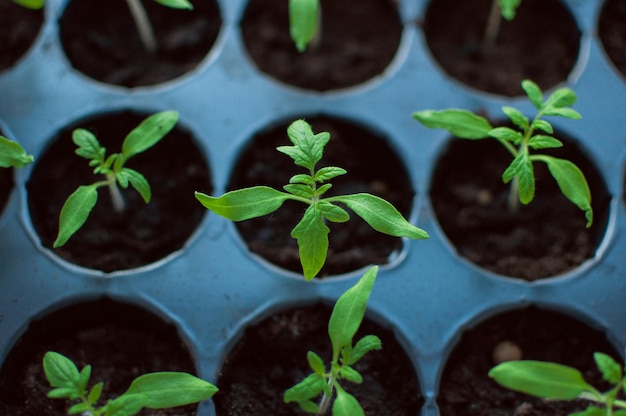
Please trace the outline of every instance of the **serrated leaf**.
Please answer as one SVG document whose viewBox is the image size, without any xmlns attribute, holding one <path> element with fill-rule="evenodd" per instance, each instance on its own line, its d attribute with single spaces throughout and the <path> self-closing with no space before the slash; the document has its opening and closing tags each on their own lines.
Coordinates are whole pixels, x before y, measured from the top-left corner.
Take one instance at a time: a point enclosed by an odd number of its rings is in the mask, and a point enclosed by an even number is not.
<svg viewBox="0 0 626 416">
<path fill-rule="evenodd" d="M 539 130 L 541 130 L 546 133 L 551 134 L 553 134 L 553 129 L 552 125 L 548 122 L 544 120 L 538 119 L 537 119 L 532 122 L 531 127 L 531 128 Z"/>
<path fill-rule="evenodd" d="M 187 0 L 154 0 L 158 3 L 168 7 L 176 9 L 180 9 L 193 10 L 193 5 Z"/>
<path fill-rule="evenodd" d="M 340 368 L 339 375 L 340 377 L 345 379 L 356 384 L 361 384 L 363 380 L 363 378 L 360 373 L 351 367 L 349 366 L 345 366 Z"/>
<path fill-rule="evenodd" d="M 279 146 L 277 150 L 291 157 L 296 165 L 312 170 L 314 169 L 316 164 L 321 160 L 324 148 L 330 139 L 330 135 L 326 133 L 313 134 L 311 126 L 303 120 L 296 120 L 287 128 L 287 134 L 294 146 Z"/>
<path fill-rule="evenodd" d="M 329 335 L 333 348 L 333 362 L 337 360 L 342 349 L 346 346 L 352 346 L 352 340 L 362 321 L 365 314 L 367 303 L 375 281 L 378 269 L 376 265 L 367 270 L 357 283 L 341 295 L 336 302 L 329 321 L 328 330 Z"/>
<path fill-rule="evenodd" d="M 517 9 L 521 3 L 521 0 L 499 0 L 499 4 L 501 11 L 502 17 L 509 21 L 513 20 L 515 18 Z"/>
<path fill-rule="evenodd" d="M 551 136 L 543 135 L 538 134 L 530 138 L 527 145 L 533 149 L 561 148 L 564 144 L 559 140 Z"/>
<path fill-rule="evenodd" d="M 355 345 L 352 349 L 349 355 L 349 360 L 344 364 L 351 365 L 357 362 L 367 353 L 373 350 L 378 350 L 382 348 L 382 343 L 379 337 L 372 335 L 367 335 L 360 339 Z"/>
<path fill-rule="evenodd" d="M 310 199 L 314 197 L 314 190 L 310 186 L 301 184 L 289 184 L 282 186 L 284 190 L 289 193 L 306 199 Z"/>
<path fill-rule="evenodd" d="M 549 108 L 551 107 L 556 108 L 569 107 L 576 103 L 577 97 L 574 91 L 568 88 L 559 88 L 552 93 L 544 103 L 544 108 Z"/>
<path fill-rule="evenodd" d="M 308 281 L 314 278 L 321 269 L 326 260 L 328 248 L 328 237 L 329 229 L 325 224 L 321 212 L 317 209 L 316 205 L 310 205 L 305 212 L 303 217 L 291 232 L 291 236 L 297 240 L 304 277 Z"/>
<path fill-rule="evenodd" d="M 104 160 L 106 149 L 101 146 L 95 135 L 86 129 L 79 128 L 72 131 L 72 139 L 74 143 L 78 148 L 74 151 L 77 155 L 87 159 L 96 160 L 98 164 Z"/>
<path fill-rule="evenodd" d="M 296 184 L 300 184 L 311 185 L 315 182 L 314 178 L 310 175 L 304 174 L 299 174 L 292 176 L 289 181 L 289 183 Z"/>
<path fill-rule="evenodd" d="M 214 395 L 218 390 L 215 386 L 202 379 L 187 373 L 179 372 L 158 372 L 145 374 L 136 378 L 124 395 L 139 395 L 143 396 L 143 406 L 152 409 L 160 409 L 181 406 L 202 401 Z"/>
<path fill-rule="evenodd" d="M 554 363 L 534 361 L 510 361 L 502 363 L 490 370 L 489 376 L 506 388 L 539 397 L 561 400 L 569 400 L 577 398 L 580 394 L 586 391 L 594 391 L 592 387 L 584 381 L 581 373 L 577 369 Z"/>
<path fill-rule="evenodd" d="M 523 131 L 526 132 L 529 127 L 529 119 L 522 113 L 518 110 L 512 107 L 508 106 L 502 106 L 502 110 L 505 114 L 510 119 L 512 123 Z"/>
<path fill-rule="evenodd" d="M 318 182 L 323 182 L 345 174 L 348 172 L 346 170 L 338 167 L 325 167 L 318 170 L 315 175 L 315 180 Z"/>
<path fill-rule="evenodd" d="M 72 405 L 68 410 L 68 414 L 71 415 L 77 414 L 81 414 L 90 410 L 90 406 L 86 403 L 77 403 L 79 404 Z"/>
<path fill-rule="evenodd" d="M 534 171 L 530 157 L 527 151 L 520 151 L 520 152 L 503 173 L 502 177 L 503 183 L 508 183 L 515 177 L 517 178 L 519 199 L 522 204 L 528 204 L 534 199 L 535 189 L 535 180 Z"/>
<path fill-rule="evenodd" d="M 21 145 L 2 136 L 0 136 L 0 167 L 6 168 L 11 167 L 22 167 L 33 162 L 34 159 L 32 155 L 28 155 Z"/>
<path fill-rule="evenodd" d="M 327 198 L 326 199 L 343 203 L 347 206 L 363 219 L 375 230 L 382 233 L 398 237 L 405 237 L 413 239 L 422 239 L 429 238 L 428 234 L 423 230 L 409 223 L 397 210 L 394 206 L 387 201 L 374 195 L 364 193 Z"/>
<path fill-rule="evenodd" d="M 581 170 L 573 163 L 567 160 L 546 156 L 541 156 L 540 160 L 544 161 L 547 165 L 550 172 L 556 181 L 562 193 L 573 203 L 585 212 L 585 216 L 587 220 L 586 226 L 591 227 L 593 220 L 593 211 L 591 205 L 591 192 L 585 177 Z"/>
<path fill-rule="evenodd" d="M 38 10 L 44 7 L 45 3 L 45 0 L 13 0 L 15 3 L 23 7 L 34 10 Z"/>
<path fill-rule="evenodd" d="M 97 185 L 94 184 L 81 186 L 72 193 L 65 202 L 62 208 L 59 219 L 59 228 L 57 237 L 53 244 L 54 249 L 64 245 L 75 232 L 79 230 L 86 221 L 96 203 L 98 198 Z"/>
<path fill-rule="evenodd" d="M 307 360 L 312 370 L 317 374 L 323 377 L 324 376 L 326 371 L 324 363 L 322 359 L 315 352 L 311 351 L 310 350 L 307 354 Z"/>
<path fill-rule="evenodd" d="M 283 396 L 283 400 L 285 403 L 296 402 L 302 402 L 315 397 L 322 393 L 327 383 L 325 378 L 316 373 L 312 373 L 303 380 L 285 391 Z"/>
<path fill-rule="evenodd" d="M 594 353 L 594 359 L 598 368 L 600 371 L 604 380 L 614 385 L 618 383 L 622 378 L 622 369 L 620 365 L 613 358 L 606 354 L 598 352 Z"/>
<path fill-rule="evenodd" d="M 337 395 L 333 403 L 332 410 L 333 416 L 365 416 L 364 412 L 362 408 L 356 399 L 351 395 L 343 390 L 339 384 L 335 384 Z"/>
<path fill-rule="evenodd" d="M 290 34 L 299 52 L 303 52 L 316 35 L 319 27 L 319 0 L 289 0 L 289 12 Z"/>
<path fill-rule="evenodd" d="M 151 115 L 145 119 L 127 135 L 122 144 L 122 154 L 126 160 L 139 153 L 143 152 L 156 144 L 167 134 L 173 129 L 178 120 L 178 113 L 175 111 L 165 111 Z"/>
<path fill-rule="evenodd" d="M 332 186 L 332 184 L 328 183 L 320 186 L 316 191 L 317 196 L 319 197 L 326 193 Z"/>
<path fill-rule="evenodd" d="M 141 196 L 145 203 L 149 203 L 151 199 L 151 189 L 149 184 L 145 177 L 140 173 L 132 169 L 126 168 L 122 168 L 118 173 L 116 177 L 122 187 L 125 188 L 130 184 Z"/>
<path fill-rule="evenodd" d="M 76 389 L 76 385 L 78 384 L 80 377 L 79 371 L 75 364 L 68 358 L 58 353 L 50 351 L 45 354 L 43 360 L 43 366 L 44 372 L 48 381 L 52 387 L 67 388 L 71 388 Z"/>
<path fill-rule="evenodd" d="M 578 120 L 583 117 L 576 111 L 570 108 L 549 108 L 541 112 L 543 115 L 550 116 L 560 116 L 565 118 Z"/>
<path fill-rule="evenodd" d="M 349 214 L 342 208 L 329 202 L 324 200 L 317 201 L 317 207 L 323 217 L 329 221 L 337 223 L 342 223 L 348 221 L 350 218 Z"/>
<path fill-rule="evenodd" d="M 541 90 L 537 84 L 530 80 L 523 80 L 521 85 L 523 89 L 527 95 L 530 101 L 537 109 L 541 110 L 543 105 L 543 94 Z"/>
<path fill-rule="evenodd" d="M 275 211 L 287 200 L 294 198 L 289 194 L 281 192 L 270 187 L 262 186 L 258 186 L 228 192 L 220 197 L 213 197 L 199 192 L 195 192 L 195 196 L 204 207 L 232 221 L 241 221 L 266 215 Z"/>
<path fill-rule="evenodd" d="M 489 131 L 489 136 L 497 139 L 509 141 L 514 144 L 518 144 L 523 140 L 523 135 L 519 132 L 515 130 L 508 127 L 498 127 Z"/>
<path fill-rule="evenodd" d="M 438 111 L 430 110 L 426 110 L 413 113 L 413 117 L 425 126 L 431 128 L 445 129 L 455 136 L 460 138 L 469 139 L 483 139 L 488 137 L 488 134 L 493 128 L 487 119 L 477 115 L 469 111 L 461 109 L 448 109 Z"/>
</svg>

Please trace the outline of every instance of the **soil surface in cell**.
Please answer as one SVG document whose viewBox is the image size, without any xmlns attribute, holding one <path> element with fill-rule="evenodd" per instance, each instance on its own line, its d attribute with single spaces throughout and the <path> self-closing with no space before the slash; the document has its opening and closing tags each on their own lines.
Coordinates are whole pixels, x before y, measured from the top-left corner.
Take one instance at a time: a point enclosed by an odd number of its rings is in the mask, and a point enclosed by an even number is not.
<svg viewBox="0 0 626 416">
<path fill-rule="evenodd" d="M 260 70 L 281 81 L 299 87 L 321 91 L 344 88 L 362 83 L 382 73 L 395 56 L 400 42 L 402 26 L 395 3 L 389 0 L 356 0 L 330 1 L 322 0 L 321 5 L 321 24 L 317 43 L 311 46 L 303 53 L 299 53 L 290 37 L 288 10 L 287 3 L 273 0 L 250 0 L 241 23 L 241 28 L 244 42 L 249 55 Z"/>
<path fill-rule="evenodd" d="M 134 378 L 149 372 L 164 371 L 179 371 L 195 374 L 195 368 L 187 347 L 181 340 L 175 327 L 165 323 L 153 315 L 139 308 L 106 300 L 99 300 L 62 309 L 32 323 L 7 357 L 0 373 L 0 414 L 10 416 L 31 416 L 35 415 L 66 416 L 70 402 L 62 399 L 51 399 L 46 396 L 51 389 L 45 377 L 42 365 L 43 356 L 48 351 L 55 351 L 69 357 L 81 369 L 89 363 L 92 367 L 91 386 L 100 381 L 105 382 L 100 405 L 124 393 Z M 197 404 L 165 410 L 142 410 L 138 416 L 196 415 Z"/>
<path fill-rule="evenodd" d="M 572 15 L 560 0 L 526 0 L 519 6 L 515 19 L 511 21 L 502 20 L 498 34 L 493 42 L 484 42 L 484 36 L 492 0 L 477 0 L 461 2 L 456 0 L 432 0 L 429 5 L 422 25 L 430 51 L 445 72 L 469 86 L 497 94 L 511 96 L 524 95 L 520 85 L 523 79 L 531 79 L 545 90 L 566 80 L 577 60 L 581 34 Z"/>
<path fill-rule="evenodd" d="M 566 416 L 586 408 L 590 403 L 581 399 L 572 402 L 556 401 L 547 401 L 505 389 L 488 377 L 489 370 L 495 366 L 494 351 L 506 344 L 515 346 L 520 350 L 522 359 L 554 362 L 576 368 L 581 371 L 585 380 L 603 392 L 610 388 L 603 380 L 595 364 L 593 352 L 602 352 L 610 355 L 620 363 L 619 355 L 607 340 L 603 332 L 593 329 L 579 321 L 556 312 L 532 308 L 527 308 L 498 315 L 465 332 L 447 360 L 439 389 L 437 402 L 442 416 Z"/>
<path fill-rule="evenodd" d="M 215 0 L 192 1 L 194 7 L 193 11 L 168 8 L 152 0 L 142 0 L 157 41 L 157 48 L 155 52 L 148 51 L 142 42 L 126 1 L 122 0 L 72 0 L 68 5 L 59 23 L 61 39 L 64 51 L 75 68 L 93 79 L 111 84 L 131 87 L 157 84 L 180 76 L 192 70 L 206 57 L 214 43 L 221 26 L 221 16 Z"/>
<path fill-rule="evenodd" d="M 542 151 L 574 162 L 586 175 L 592 194 L 592 206 L 594 210 L 594 222 L 591 228 L 587 228 L 584 212 L 562 195 L 555 181 L 543 163 L 535 163 L 536 189 L 535 199 L 528 205 L 519 205 L 516 213 L 508 208 L 508 199 L 510 186 L 502 183 L 502 174 L 512 158 L 500 144 L 492 140 L 470 141 L 452 138 L 449 148 L 441 155 L 433 176 L 430 193 L 437 220 L 448 238 L 459 254 L 474 263 L 498 274 L 532 280 L 558 275 L 574 268 L 593 256 L 606 228 L 610 198 L 599 173 L 570 141 L 555 152 Z"/>
<path fill-rule="evenodd" d="M 129 159 L 126 166 L 143 174 L 149 183 L 152 191 L 152 198 L 149 204 L 145 203 L 139 194 L 132 187 L 121 189 L 126 206 L 124 211 L 119 213 L 114 210 L 107 186 L 98 189 L 98 202 L 81 229 L 63 246 L 52 250 L 55 254 L 75 264 L 107 272 L 134 268 L 154 262 L 181 248 L 198 226 L 206 211 L 194 198 L 194 191 L 199 190 L 210 193 L 211 188 L 208 168 L 201 153 L 188 132 L 181 128 L 176 127 L 152 148 Z M 74 152 L 76 148 L 70 137 L 74 127 L 63 130 L 37 161 L 30 179 L 27 184 L 29 208 L 33 224 L 44 246 L 50 248 L 57 236 L 59 214 L 66 199 L 78 186 L 90 184 L 104 179 L 103 175 L 94 175 L 87 159 L 77 156 Z M 91 130 L 107 150 L 107 155 L 120 151 L 123 138 L 147 116 L 133 113 L 119 113 L 81 122 L 79 127 Z"/>
<path fill-rule="evenodd" d="M 623 24 L 626 20 L 626 0 L 607 0 L 602 9 L 598 25 L 598 32 L 607 53 L 613 63 L 622 74 L 626 77 L 626 25 Z"/>
<path fill-rule="evenodd" d="M 282 399 L 284 391 L 302 380 L 311 373 L 307 360 L 307 351 L 314 351 L 328 364 L 333 354 L 327 330 L 331 309 L 318 303 L 318 305 L 280 312 L 247 329 L 240 340 L 225 358 L 225 363 L 218 380 L 220 391 L 214 398 L 218 416 L 282 416 L 307 415 L 295 404 L 285 404 Z M 360 385 L 345 381 L 341 384 L 347 392 L 355 396 L 368 416 L 413 416 L 418 415 L 423 401 L 411 362 L 397 342 L 391 332 L 366 319 L 354 339 L 358 340 L 365 335 L 375 335 L 382 339 L 383 350 L 368 352 L 354 367 L 365 378 Z"/>
<path fill-rule="evenodd" d="M 330 140 L 325 150 L 323 158 L 316 167 L 337 166 L 347 170 L 347 174 L 328 181 L 333 185 L 326 195 L 341 195 L 365 192 L 381 197 L 392 203 L 406 218 L 411 208 L 413 193 L 408 176 L 401 162 L 382 137 L 357 125 L 339 119 L 319 116 L 305 119 L 312 126 L 314 133 L 330 132 Z M 326 276 L 349 272 L 368 265 L 388 263 L 391 255 L 402 249 L 401 239 L 376 232 L 368 224 L 348 209 L 351 219 L 345 223 L 326 223 L 330 229 L 327 261 L 319 276 Z M 259 185 L 265 185 L 281 190 L 293 175 L 307 172 L 294 164 L 291 158 L 277 151 L 276 146 L 291 145 L 286 133 L 288 124 L 285 123 L 262 132 L 254 137 L 237 162 L 229 186 L 230 190 Z M 281 208 L 270 215 L 237 223 L 238 229 L 251 250 L 273 263 L 289 270 L 302 273 L 296 240 L 291 237 L 291 231 L 301 219 L 306 208 L 304 204 L 294 201 L 286 201 Z"/>
<path fill-rule="evenodd" d="M 44 14 L 43 10 L 33 10 L 19 6 L 11 0 L 0 0 L 0 72 L 14 65 L 25 53 L 33 43 L 37 36 L 43 23 L 44 18 Z"/>
</svg>

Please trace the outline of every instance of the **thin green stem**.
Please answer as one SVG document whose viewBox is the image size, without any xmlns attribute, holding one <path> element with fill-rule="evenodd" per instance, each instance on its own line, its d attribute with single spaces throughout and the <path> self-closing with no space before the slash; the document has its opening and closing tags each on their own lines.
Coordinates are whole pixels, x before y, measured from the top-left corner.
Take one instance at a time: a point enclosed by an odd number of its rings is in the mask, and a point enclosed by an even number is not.
<svg viewBox="0 0 626 416">
<path fill-rule="evenodd" d="M 138 30 L 140 37 L 145 49 L 150 53 L 154 53 L 157 49 L 157 43 L 152 26 L 145 10 L 141 3 L 141 0 L 126 0 Z"/>
<path fill-rule="evenodd" d="M 107 174 L 107 183 L 111 197 L 113 206 L 116 212 L 119 213 L 123 212 L 125 209 L 125 203 L 120 191 L 117 185 L 115 177 L 113 174 Z"/>
<path fill-rule="evenodd" d="M 498 36 L 500 25 L 502 20 L 500 7 L 498 1 L 499 0 L 492 0 L 492 2 L 488 18 L 485 32 L 483 38 L 483 44 L 488 46 L 494 45 L 496 40 Z"/>
<path fill-rule="evenodd" d="M 335 375 L 331 373 L 329 380 L 328 378 L 329 393 L 324 392 L 319 404 L 319 411 L 316 416 L 321 416 L 325 414 L 332 398 L 333 390 L 334 389 Z"/>
</svg>

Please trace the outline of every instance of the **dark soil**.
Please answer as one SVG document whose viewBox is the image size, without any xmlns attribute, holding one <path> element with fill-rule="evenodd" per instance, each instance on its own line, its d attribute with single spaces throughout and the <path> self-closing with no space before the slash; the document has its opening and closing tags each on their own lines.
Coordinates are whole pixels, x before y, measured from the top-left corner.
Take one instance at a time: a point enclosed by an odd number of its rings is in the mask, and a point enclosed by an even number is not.
<svg viewBox="0 0 626 416">
<path fill-rule="evenodd" d="M 492 0 L 475 0 L 462 2 L 457 0 L 431 0 L 423 22 L 423 28 L 430 51 L 446 73 L 472 87 L 497 94 L 511 96 L 522 95 L 521 80 L 531 79 L 545 90 L 566 80 L 577 59 L 581 34 L 573 17 L 560 0 L 525 0 L 517 10 L 517 15 L 513 21 L 502 21 L 496 42 L 491 46 L 482 42 Z"/>
<path fill-rule="evenodd" d="M 604 5 L 601 12 L 598 24 L 598 33 L 605 49 L 612 62 L 623 75 L 626 75 L 626 25 L 623 24 L 626 20 L 626 0 L 607 0 Z"/>
<path fill-rule="evenodd" d="M 367 192 L 381 197 L 392 203 L 406 218 L 411 208 L 413 193 L 408 175 L 402 163 L 383 137 L 347 121 L 323 116 L 307 118 L 315 133 L 326 131 L 330 133 L 331 137 L 323 158 L 317 167 L 336 166 L 346 169 L 348 173 L 332 180 L 333 188 L 328 192 L 327 196 Z M 345 224 L 328 223 L 330 230 L 328 259 L 319 276 L 326 276 L 349 272 L 370 264 L 386 264 L 391 254 L 403 248 L 401 239 L 376 232 L 355 214 L 350 212 L 352 218 Z M 234 168 L 228 190 L 259 185 L 265 185 L 280 189 L 297 173 L 304 173 L 302 169 L 294 164 L 292 159 L 276 150 L 276 146 L 291 145 L 286 133 L 288 122 L 259 133 L 242 153 Z M 301 218 L 306 206 L 295 201 L 287 201 L 279 210 L 267 216 L 237 223 L 237 227 L 250 249 L 273 263 L 290 270 L 302 273 L 296 240 L 291 237 L 291 231 Z"/>
<path fill-rule="evenodd" d="M 322 22 L 320 43 L 315 47 L 310 47 L 303 53 L 299 53 L 291 39 L 288 24 L 288 8 L 286 2 L 271 0 L 250 0 L 241 23 L 241 27 L 244 43 L 251 58 L 261 71 L 281 81 L 295 86 L 313 90 L 324 91 L 358 85 L 382 73 L 395 56 L 400 42 L 402 26 L 395 2 L 390 0 L 321 0 Z"/>
<path fill-rule="evenodd" d="M 125 392 L 134 378 L 146 373 L 160 371 L 179 371 L 195 374 L 193 359 L 174 326 L 166 323 L 152 314 L 138 307 L 103 299 L 61 309 L 31 323 L 25 334 L 15 345 L 5 361 L 0 373 L 0 414 L 10 416 L 29 416 L 38 415 L 57 416 L 66 415 L 69 402 L 59 399 L 50 399 L 45 396 L 51 389 L 45 377 L 42 366 L 43 355 L 48 351 L 56 351 L 73 360 L 80 369 L 89 364 L 93 366 L 90 387 L 100 381 L 104 381 L 104 389 L 100 404 Z M 195 415 L 196 404 L 166 410 L 141 410 L 139 416 Z"/>
<path fill-rule="evenodd" d="M 54 249 L 54 253 L 73 263 L 107 272 L 133 268 L 154 262 L 181 248 L 198 226 L 206 211 L 194 197 L 194 191 L 210 192 L 211 186 L 208 170 L 203 154 L 199 150 L 190 134 L 179 126 L 154 147 L 130 159 L 127 166 L 140 172 L 146 177 L 152 189 L 152 201 L 147 205 L 134 189 L 121 189 L 126 203 L 126 210 L 122 213 L 114 212 L 107 187 L 99 188 L 99 201 L 84 225 L 62 248 Z M 37 161 L 27 185 L 29 208 L 33 224 L 44 246 L 51 248 L 58 231 L 58 217 L 65 200 L 78 186 L 93 183 L 101 179 L 101 175 L 95 176 L 87 160 L 74 154 L 76 148 L 71 139 L 71 133 L 75 127 L 87 128 L 94 132 L 109 154 L 120 150 L 123 138 L 147 116 L 127 112 L 108 115 L 84 121 L 62 131 Z"/>
<path fill-rule="evenodd" d="M 0 215 L 1 215 L 8 200 L 11 194 L 13 187 L 13 169 L 0 168 Z"/>
<path fill-rule="evenodd" d="M 592 193 L 592 205 L 594 209 L 594 224 L 590 229 L 585 228 L 586 221 L 583 212 L 563 196 L 543 163 L 535 164 L 536 186 L 535 199 L 527 206 L 520 205 L 518 213 L 511 213 L 507 206 L 509 186 L 502 183 L 501 176 L 511 158 L 500 144 L 492 140 L 472 141 L 452 139 L 450 147 L 440 156 L 431 184 L 430 195 L 438 221 L 445 233 L 460 255 L 480 266 L 499 274 L 533 280 L 557 275 L 574 268 L 593 256 L 606 228 L 610 197 L 598 171 L 581 153 L 574 143 L 567 142 L 563 148 L 547 153 L 573 161 L 585 173 Z"/>
<path fill-rule="evenodd" d="M 327 330 L 331 309 L 319 304 L 314 306 L 290 310 L 278 313 L 247 329 L 240 340 L 227 357 L 218 380 L 220 391 L 214 398 L 218 416 L 282 416 L 305 415 L 296 404 L 284 404 L 282 398 L 285 390 L 299 382 L 311 373 L 306 357 L 309 350 L 318 353 L 328 366 L 333 354 Z M 354 367 L 364 378 L 363 384 L 359 385 L 344 381 L 342 385 L 346 391 L 357 398 L 368 416 L 413 416 L 418 414 L 423 402 L 413 366 L 391 332 L 370 321 L 365 319 L 354 340 L 372 334 L 382 339 L 383 350 L 367 353 Z"/>
<path fill-rule="evenodd" d="M 33 43 L 37 36 L 43 23 L 44 17 L 43 10 L 32 10 L 19 6 L 11 0 L 0 0 L 0 72 L 14 65 L 17 60 L 21 58 Z"/>
<path fill-rule="evenodd" d="M 158 45 L 157 53 L 151 53 L 146 50 L 141 42 L 135 24 L 125 0 L 72 0 L 68 5 L 59 23 L 61 40 L 65 52 L 74 67 L 91 78 L 107 83 L 129 87 L 157 84 L 180 76 L 194 69 L 207 55 L 214 43 L 221 25 L 221 18 L 219 10 L 214 0 L 193 0 L 194 11 L 171 9 L 151 0 L 141 0 L 153 26 Z"/>
<path fill-rule="evenodd" d="M 603 391 L 608 389 L 594 363 L 593 352 L 602 352 L 610 355 L 620 362 L 619 355 L 606 339 L 605 334 L 567 316 L 551 311 L 534 308 L 528 308 L 501 314 L 487 320 L 465 332 L 447 361 L 439 388 L 438 401 L 441 416 L 565 416 L 585 409 L 589 403 L 582 400 L 572 402 L 546 401 L 503 388 L 487 376 L 488 372 L 495 364 L 492 355 L 497 344 L 504 341 L 514 342 L 522 351 L 522 359 L 556 362 L 579 369 L 588 382 Z"/>
</svg>

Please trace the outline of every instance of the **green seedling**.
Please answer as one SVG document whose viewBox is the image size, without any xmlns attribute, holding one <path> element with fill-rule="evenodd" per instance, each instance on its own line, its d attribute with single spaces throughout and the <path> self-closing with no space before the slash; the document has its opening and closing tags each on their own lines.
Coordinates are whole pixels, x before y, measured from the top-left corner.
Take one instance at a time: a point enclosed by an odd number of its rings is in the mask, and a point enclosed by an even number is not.
<svg viewBox="0 0 626 416">
<path fill-rule="evenodd" d="M 476 140 L 491 138 L 495 139 L 505 147 L 514 158 L 501 176 L 504 183 L 511 183 L 511 190 L 509 200 L 510 211 L 516 211 L 519 202 L 526 205 L 533 200 L 535 193 L 535 179 L 533 162 L 544 162 L 558 185 L 562 193 L 573 203 L 586 213 L 587 227 L 591 226 L 593 219 L 590 190 L 584 174 L 575 164 L 570 161 L 543 154 L 531 153 L 531 150 L 537 150 L 562 147 L 562 142 L 552 136 L 554 127 L 542 117 L 546 116 L 559 116 L 571 119 L 581 119 L 580 114 L 569 107 L 575 103 L 577 97 L 573 91 L 567 88 L 556 89 L 544 102 L 542 93 L 538 86 L 530 80 L 523 80 L 522 86 L 530 101 L 538 111 L 532 122 L 516 108 L 506 106 L 502 107 L 503 112 L 511 121 L 516 128 L 502 127 L 493 127 L 486 118 L 462 109 L 450 109 L 439 111 L 427 110 L 414 113 L 413 117 L 427 127 L 445 129 L 455 136 L 463 139 Z"/>
<path fill-rule="evenodd" d="M 5 137 L 0 135 L 0 167 L 6 168 L 11 167 L 20 168 L 33 162 L 33 156 L 26 153 L 26 152 L 19 143 L 10 140 Z"/>
<path fill-rule="evenodd" d="M 23 7 L 34 10 L 38 10 L 44 7 L 45 3 L 45 0 L 13 0 L 15 3 Z"/>
<path fill-rule="evenodd" d="M 105 186 L 110 190 L 114 210 L 119 213 L 125 209 L 125 203 L 117 185 L 125 189 L 130 185 L 140 194 L 145 203 L 149 203 L 151 199 L 151 188 L 145 177 L 140 173 L 124 166 L 132 156 L 143 152 L 155 145 L 173 128 L 178 119 L 178 113 L 174 111 L 166 111 L 152 115 L 143 121 L 127 135 L 122 144 L 122 152 L 106 156 L 106 148 L 101 146 L 95 135 L 86 129 L 74 129 L 72 139 L 78 148 L 74 153 L 89 160 L 89 165 L 94 167 L 94 173 L 104 175 L 105 179 L 89 185 L 83 185 L 76 189 L 68 198 L 64 204 L 60 214 L 58 235 L 53 245 L 54 249 L 64 245 L 74 233 L 82 227 L 97 202 L 99 188 Z"/>
<path fill-rule="evenodd" d="M 91 374 L 91 366 L 87 365 L 80 371 L 70 359 L 56 352 L 47 352 L 44 357 L 43 364 L 45 374 L 50 384 L 54 389 L 48 393 L 48 397 L 57 399 L 80 400 L 68 409 L 68 415 L 81 414 L 85 416 L 131 416 L 136 414 L 144 408 L 153 409 L 162 409 L 176 407 L 196 403 L 211 397 L 218 391 L 217 387 L 188 373 L 176 372 L 160 372 L 144 374 L 133 380 L 127 391 L 115 399 L 110 400 L 103 406 L 96 406 L 103 389 L 103 382 L 98 383 L 87 389 Z"/>
<path fill-rule="evenodd" d="M 521 4 L 522 0 L 492 0 L 492 3 L 489 16 L 487 22 L 487 24 L 483 39 L 483 42 L 488 45 L 493 45 L 497 38 L 499 31 L 502 18 L 508 21 L 511 21 L 515 18 L 517 9 Z"/>
<path fill-rule="evenodd" d="M 290 34 L 299 52 L 304 52 L 309 45 L 315 46 L 319 44 L 321 20 L 321 8 L 319 0 L 289 0 L 289 16 Z"/>
<path fill-rule="evenodd" d="M 614 386 L 605 392 L 601 392 L 585 381 L 581 372 L 574 368 L 556 363 L 526 360 L 504 362 L 491 369 L 488 375 L 501 385 L 509 389 L 542 398 L 553 400 L 567 400 L 585 399 L 603 406 L 590 405 L 586 410 L 569 415 L 572 416 L 626 416 L 626 401 L 618 399 L 620 392 L 626 391 L 626 380 L 622 366 L 609 356 L 605 354 L 596 352 L 593 357 L 605 381 Z"/>
<path fill-rule="evenodd" d="M 362 322 L 366 310 L 366 306 L 374 284 L 378 268 L 374 266 L 367 271 L 356 284 L 339 297 L 333 309 L 328 326 L 328 332 L 332 346 L 332 360 L 328 370 L 321 357 L 310 350 L 307 355 L 308 363 L 313 372 L 302 381 L 287 390 L 283 398 L 285 403 L 297 403 L 304 411 L 318 415 L 324 415 L 332 401 L 332 416 L 364 416 L 364 412 L 357 399 L 345 391 L 339 382 L 345 380 L 360 384 L 363 380 L 361 374 L 351 366 L 357 362 L 369 351 L 381 349 L 381 340 L 375 335 L 366 335 L 353 345 L 353 339 Z M 322 396 L 319 404 L 312 400 Z M 334 391 L 336 396 L 333 401 Z"/>
<path fill-rule="evenodd" d="M 337 167 L 324 167 L 318 170 L 315 165 L 321 160 L 324 148 L 330 139 L 329 133 L 325 132 L 314 134 L 309 124 L 302 120 L 298 120 L 289 125 L 287 133 L 294 146 L 280 146 L 276 150 L 291 157 L 297 166 L 305 168 L 309 172 L 293 176 L 283 188 L 286 193 L 267 186 L 258 186 L 231 191 L 219 197 L 212 197 L 199 192 L 195 193 L 197 199 L 208 209 L 232 221 L 241 221 L 269 214 L 279 209 L 286 200 L 299 201 L 308 205 L 303 217 L 291 232 L 291 236 L 297 240 L 304 275 L 307 280 L 313 279 L 324 265 L 328 249 L 328 229 L 326 222 L 342 223 L 348 221 L 350 216 L 338 203 L 345 205 L 363 219 L 376 231 L 398 237 L 407 237 L 413 239 L 429 238 L 427 233 L 409 223 L 397 210 L 394 206 L 382 198 L 366 193 L 327 197 L 322 197 L 333 186 L 326 182 L 336 177 L 347 173 L 344 169 Z"/>
</svg>

